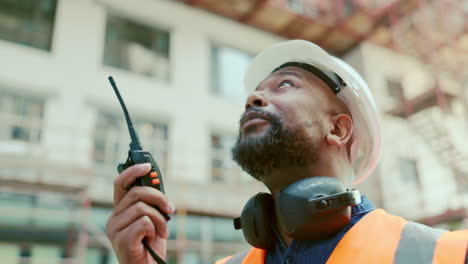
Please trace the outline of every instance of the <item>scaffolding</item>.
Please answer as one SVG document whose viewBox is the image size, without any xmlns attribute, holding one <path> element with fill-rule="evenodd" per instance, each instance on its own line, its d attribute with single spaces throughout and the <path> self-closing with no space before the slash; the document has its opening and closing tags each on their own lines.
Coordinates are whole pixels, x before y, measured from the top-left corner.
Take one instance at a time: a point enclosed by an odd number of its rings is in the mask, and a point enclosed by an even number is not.
<svg viewBox="0 0 468 264">
<path fill-rule="evenodd" d="M 47 164 L 40 160 L 20 158 L 9 158 L 2 156 L 0 160 L 0 181 L 1 185 L 0 194 L 30 197 L 31 203 L 6 205 L 2 203 L 2 211 L 15 213 L 11 214 L 4 214 L 4 222 L 0 227 L 4 231 L 9 229 L 14 230 L 21 227 L 21 222 L 28 222 L 27 227 L 34 242 L 34 236 L 50 236 L 52 240 L 63 242 L 64 250 L 62 257 L 57 256 L 56 260 L 25 257 L 21 258 L 22 263 L 48 263 L 60 261 L 62 263 L 86 263 L 87 248 L 92 244 L 97 247 L 104 248 L 110 251 L 112 247 L 106 236 L 104 229 L 88 219 L 91 206 L 91 197 L 89 196 L 87 183 L 93 174 L 90 170 L 65 165 Z M 62 179 L 68 177 L 76 177 L 81 180 L 72 184 Z M 51 196 L 55 204 L 43 204 L 37 201 L 50 200 Z M 28 238 L 22 242 L 26 245 L 32 242 Z M 22 219 L 15 224 L 16 219 Z"/>
<path fill-rule="evenodd" d="M 215 0 L 177 0 L 193 7 L 201 8 L 237 21 L 241 23 L 261 29 L 286 38 L 303 39 L 316 43 L 332 53 L 339 56 L 348 52 L 365 40 L 372 38 L 377 34 L 377 39 L 382 42 L 386 42 L 389 37 L 381 27 L 385 22 L 390 13 L 396 10 L 403 16 L 410 14 L 416 9 L 418 0 L 325 0 L 225 0 L 221 1 Z"/>
<path fill-rule="evenodd" d="M 417 9 L 411 15 L 403 16 L 397 12 L 391 12 L 389 16 L 389 28 L 392 38 L 391 47 L 399 52 L 409 55 L 419 60 L 433 76 L 433 87 L 428 87 L 429 94 L 435 95 L 436 105 L 428 104 L 419 109 L 415 109 L 413 105 L 418 104 L 417 100 L 405 100 L 406 117 L 414 115 L 410 120 L 410 124 L 419 132 L 439 158 L 452 172 L 456 180 L 459 194 L 468 192 L 468 153 L 461 150 L 453 142 L 449 132 L 450 128 L 446 127 L 445 116 L 449 111 L 450 101 L 458 97 L 464 102 L 465 113 L 468 113 L 466 98 L 468 70 L 464 66 L 468 61 L 468 45 L 465 24 L 468 10 L 462 1 L 452 0 L 430 1 L 420 0 Z M 451 89 L 445 86 L 452 84 Z M 453 94 L 447 93 L 449 89 Z M 443 81 L 448 79 L 452 82 Z"/>
</svg>

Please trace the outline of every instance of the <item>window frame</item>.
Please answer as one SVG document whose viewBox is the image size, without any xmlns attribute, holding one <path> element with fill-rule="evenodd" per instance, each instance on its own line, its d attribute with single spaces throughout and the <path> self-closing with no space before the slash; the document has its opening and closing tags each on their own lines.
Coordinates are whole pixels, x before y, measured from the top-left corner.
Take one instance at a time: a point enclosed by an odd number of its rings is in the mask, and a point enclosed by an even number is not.
<svg viewBox="0 0 468 264">
<path fill-rule="evenodd" d="M 105 25 L 103 37 L 103 41 L 101 63 L 102 67 L 111 69 L 116 71 L 120 71 L 129 74 L 135 75 L 146 78 L 158 81 L 166 84 L 172 82 L 174 73 L 173 64 L 173 57 L 174 57 L 172 45 L 173 41 L 173 28 L 163 23 L 155 22 L 146 20 L 139 17 L 135 15 L 129 15 L 118 11 L 114 9 L 106 9 Z M 107 37 L 108 33 L 109 19 L 110 17 L 121 20 L 120 22 L 124 21 L 151 29 L 153 34 L 155 30 L 166 33 L 168 35 L 167 54 L 167 73 L 165 77 L 161 78 L 153 74 L 147 74 L 130 69 L 108 64 L 106 62 Z M 157 55 L 154 50 L 151 50 L 152 53 Z"/>
<path fill-rule="evenodd" d="M 400 78 L 391 77 L 387 77 L 386 79 L 385 77 L 385 85 L 386 89 L 385 90 L 387 97 L 391 100 L 392 104 L 396 106 L 403 106 L 406 100 L 405 95 L 405 91 L 404 87 L 403 82 Z M 398 87 L 398 91 L 391 91 L 395 89 L 396 88 L 393 87 Z"/>
<path fill-rule="evenodd" d="M 400 181 L 404 183 L 406 185 L 414 185 L 418 187 L 418 189 L 421 185 L 421 178 L 420 173 L 419 162 L 416 158 L 404 157 L 400 157 L 402 156 L 398 157 L 398 163 L 399 169 Z M 411 163 L 414 169 L 415 174 L 410 176 L 415 179 L 412 179 L 410 181 L 408 175 L 404 175 L 403 172 L 403 166 L 402 168 L 404 162 L 407 163 Z"/>
<path fill-rule="evenodd" d="M 2 107 L 0 104 L 0 123 L 3 127 L 6 125 L 13 127 L 19 127 L 27 131 L 27 138 L 13 138 L 11 135 L 7 138 L 0 137 L 0 142 L 13 142 L 31 145 L 41 145 L 43 141 L 45 131 L 46 111 L 48 102 L 48 98 L 45 94 L 33 93 L 19 89 L 15 89 L 0 87 L 0 103 L 3 101 L 3 96 L 13 98 L 13 112 L 4 112 Z M 30 111 L 31 102 L 40 107 L 40 113 L 37 115 L 28 115 Z M 26 103 L 26 108 L 22 107 L 21 110 L 18 110 L 19 102 L 23 107 Z M 35 139 L 31 138 L 33 134 L 36 134 Z M 10 120 L 10 122 L 7 121 L 3 122 L 2 117 L 6 120 Z M 10 134 L 14 132 L 11 130 Z"/>
<path fill-rule="evenodd" d="M 232 45 L 216 41 L 210 41 L 209 49 L 209 74 L 210 90 L 210 94 L 218 98 L 229 101 L 234 102 L 243 102 L 241 98 L 235 98 L 224 95 L 218 87 L 219 80 L 219 76 L 215 69 L 219 68 L 217 60 L 215 60 L 215 50 L 220 48 L 224 48 L 241 52 L 250 57 L 250 61 L 247 64 L 248 66 L 255 56 L 255 53 L 242 48 L 237 47 Z M 241 76 L 241 85 L 245 90 L 245 94 L 243 99 L 246 99 L 249 93 L 243 82 L 243 76 Z"/>
<path fill-rule="evenodd" d="M 7 38 L 0 38 L 1 41 L 4 41 L 17 44 L 26 47 L 50 53 L 54 50 L 54 37 L 56 33 L 56 23 L 58 11 L 59 4 L 59 0 L 49 0 L 54 2 L 51 8 L 53 13 L 53 17 L 50 23 L 50 27 L 47 29 L 51 32 L 47 40 L 47 47 L 43 47 L 37 44 L 37 41 L 29 41 L 32 37 L 27 37 L 28 41 L 21 42 L 17 39 Z M 31 20 L 23 20 L 23 26 L 29 22 L 32 24 L 38 24 L 38 22 L 43 20 L 43 16 L 37 16 Z M 43 1 L 49 1 L 47 0 L 39 0 L 42 2 L 36 1 L 33 2 L 36 3 L 36 8 L 35 12 L 39 12 L 40 7 L 43 3 Z M 17 34 L 24 34 L 25 32 L 24 30 Z M 38 34 L 40 33 L 35 32 L 32 34 Z M 42 31 L 40 34 L 44 34 Z M 36 17 L 41 17 L 39 19 Z M 36 37 L 32 39 L 37 39 Z"/>
</svg>

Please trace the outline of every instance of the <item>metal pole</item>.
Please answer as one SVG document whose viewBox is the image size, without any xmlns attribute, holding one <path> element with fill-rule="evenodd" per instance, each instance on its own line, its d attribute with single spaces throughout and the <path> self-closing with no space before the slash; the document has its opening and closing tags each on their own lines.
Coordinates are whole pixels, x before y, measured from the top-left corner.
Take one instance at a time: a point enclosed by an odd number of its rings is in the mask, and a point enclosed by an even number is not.
<svg viewBox="0 0 468 264">
<path fill-rule="evenodd" d="M 82 196 L 81 203 L 81 215 L 79 228 L 80 228 L 78 240 L 77 258 L 77 264 L 84 264 L 86 261 L 86 257 L 88 246 L 88 234 L 87 229 L 89 211 L 91 206 L 91 201 L 87 193 L 87 189 L 84 189 L 81 195 Z"/>
</svg>

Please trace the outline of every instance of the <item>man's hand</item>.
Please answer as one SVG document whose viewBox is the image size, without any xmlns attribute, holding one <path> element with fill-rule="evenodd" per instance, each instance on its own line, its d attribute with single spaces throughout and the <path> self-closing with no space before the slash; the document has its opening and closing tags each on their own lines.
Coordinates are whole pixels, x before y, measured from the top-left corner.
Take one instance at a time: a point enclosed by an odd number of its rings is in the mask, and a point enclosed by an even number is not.
<svg viewBox="0 0 468 264">
<path fill-rule="evenodd" d="M 152 166 L 148 163 L 131 166 L 123 171 L 114 182 L 114 210 L 107 222 L 107 235 L 112 244 L 120 264 L 133 263 L 155 263 L 150 254 L 146 251 L 142 243 L 142 239 L 147 239 L 151 247 L 162 259 L 166 259 L 166 241 L 169 236 L 167 224 L 163 216 L 153 207 L 156 206 L 168 214 L 174 213 L 174 206 L 169 202 L 164 194 L 156 189 L 151 187 L 134 187 L 128 190 L 128 186 L 134 182 L 136 178 L 147 174 Z"/>
</svg>

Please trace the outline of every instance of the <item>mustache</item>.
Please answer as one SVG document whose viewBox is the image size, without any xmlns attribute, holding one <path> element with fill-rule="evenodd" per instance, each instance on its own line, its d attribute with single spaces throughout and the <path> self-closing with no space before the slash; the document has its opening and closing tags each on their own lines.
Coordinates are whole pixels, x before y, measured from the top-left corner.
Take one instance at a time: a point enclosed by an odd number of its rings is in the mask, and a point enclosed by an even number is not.
<svg viewBox="0 0 468 264">
<path fill-rule="evenodd" d="M 272 122 L 276 123 L 280 123 L 281 118 L 277 115 L 264 110 L 260 107 L 250 107 L 242 114 L 239 120 L 239 125 L 241 125 L 245 120 L 247 116 L 247 114 L 254 112 L 260 114 L 261 114 L 269 118 Z"/>
</svg>

